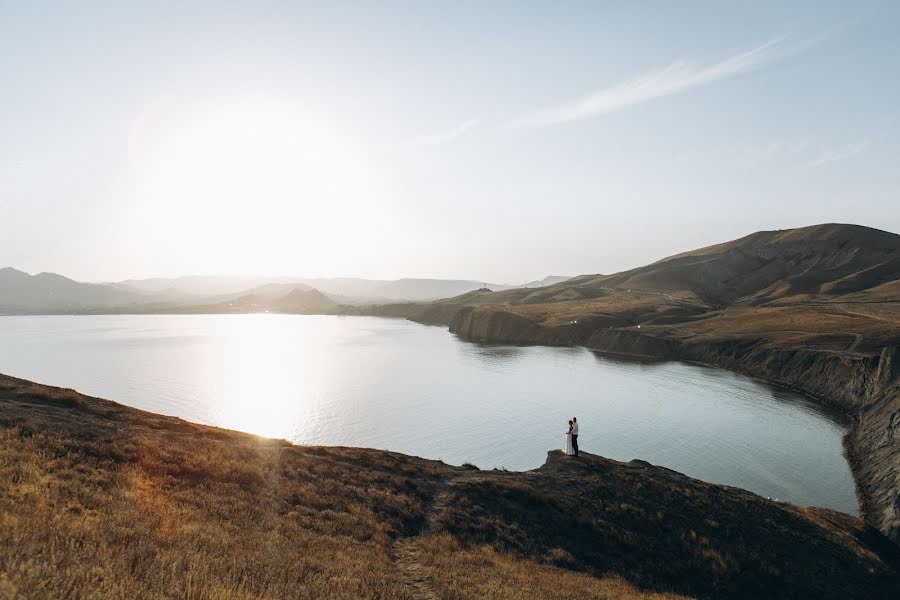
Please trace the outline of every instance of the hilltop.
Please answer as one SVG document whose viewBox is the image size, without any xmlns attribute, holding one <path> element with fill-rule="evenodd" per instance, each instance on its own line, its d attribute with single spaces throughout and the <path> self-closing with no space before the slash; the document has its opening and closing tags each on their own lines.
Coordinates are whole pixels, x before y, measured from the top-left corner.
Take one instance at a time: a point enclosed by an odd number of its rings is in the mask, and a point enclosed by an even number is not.
<svg viewBox="0 0 900 600">
<path fill-rule="evenodd" d="M 896 234 L 854 225 L 827 224 L 790 230 L 758 232 L 736 240 L 669 257 L 647 266 L 610 276 L 587 280 L 581 284 L 688 294 L 713 307 L 723 307 L 738 304 L 760 305 L 777 301 L 797 301 L 814 296 L 832 296 L 869 289 L 894 280 L 900 272 L 900 258 Z"/>
<path fill-rule="evenodd" d="M 112 598 L 530 598 L 895 598 L 900 592 L 900 551 L 877 531 L 845 513 L 769 501 L 744 490 L 705 483 L 641 461 L 622 463 L 591 455 L 572 460 L 553 450 L 542 468 L 527 472 L 484 471 L 378 450 L 295 446 L 288 443 L 191 423 L 0 375 L 0 592 L 9 597 L 37 595 Z"/>
</svg>

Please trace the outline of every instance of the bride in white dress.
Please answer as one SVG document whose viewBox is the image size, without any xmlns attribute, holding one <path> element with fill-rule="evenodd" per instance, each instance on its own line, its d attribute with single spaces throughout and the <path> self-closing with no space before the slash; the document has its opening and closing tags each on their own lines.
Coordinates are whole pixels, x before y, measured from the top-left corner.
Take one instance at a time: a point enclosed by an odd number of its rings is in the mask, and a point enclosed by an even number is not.
<svg viewBox="0 0 900 600">
<path fill-rule="evenodd" d="M 572 440 L 573 430 L 573 421 L 569 419 L 568 424 L 568 429 L 566 433 L 565 454 L 569 456 L 574 456 L 575 452 L 574 451 Z"/>
</svg>

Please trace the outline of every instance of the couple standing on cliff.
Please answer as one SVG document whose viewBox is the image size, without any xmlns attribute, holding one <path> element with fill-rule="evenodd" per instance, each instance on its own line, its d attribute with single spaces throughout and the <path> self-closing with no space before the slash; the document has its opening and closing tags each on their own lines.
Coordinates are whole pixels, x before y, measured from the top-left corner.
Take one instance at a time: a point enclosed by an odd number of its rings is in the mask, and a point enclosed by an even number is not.
<svg viewBox="0 0 900 600">
<path fill-rule="evenodd" d="M 569 456 L 578 457 L 578 425 L 577 418 L 574 417 L 568 421 L 568 429 L 566 433 L 566 438 L 565 453 Z"/>
</svg>

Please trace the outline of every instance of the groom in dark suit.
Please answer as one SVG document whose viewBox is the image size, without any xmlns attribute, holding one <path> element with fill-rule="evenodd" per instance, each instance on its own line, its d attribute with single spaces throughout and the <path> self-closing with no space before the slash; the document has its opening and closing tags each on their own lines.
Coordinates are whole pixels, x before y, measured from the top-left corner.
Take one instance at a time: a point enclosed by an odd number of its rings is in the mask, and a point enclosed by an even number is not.
<svg viewBox="0 0 900 600">
<path fill-rule="evenodd" d="M 577 457 L 579 452 L 578 447 L 578 425 L 577 418 L 573 417 L 572 420 L 573 424 L 572 431 L 572 444 L 574 452 L 574 456 Z"/>
</svg>

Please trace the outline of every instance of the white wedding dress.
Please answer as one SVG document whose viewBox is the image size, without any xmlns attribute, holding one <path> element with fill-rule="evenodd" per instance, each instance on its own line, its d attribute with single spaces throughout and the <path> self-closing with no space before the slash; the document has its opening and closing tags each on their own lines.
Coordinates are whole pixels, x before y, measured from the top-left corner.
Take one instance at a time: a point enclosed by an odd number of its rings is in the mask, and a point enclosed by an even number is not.
<svg viewBox="0 0 900 600">
<path fill-rule="evenodd" d="M 572 432 L 566 433 L 565 452 L 566 455 L 573 456 L 575 454 L 572 442 Z"/>
</svg>

